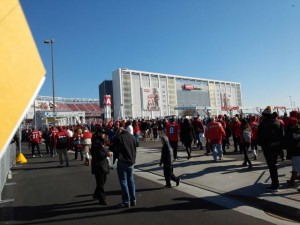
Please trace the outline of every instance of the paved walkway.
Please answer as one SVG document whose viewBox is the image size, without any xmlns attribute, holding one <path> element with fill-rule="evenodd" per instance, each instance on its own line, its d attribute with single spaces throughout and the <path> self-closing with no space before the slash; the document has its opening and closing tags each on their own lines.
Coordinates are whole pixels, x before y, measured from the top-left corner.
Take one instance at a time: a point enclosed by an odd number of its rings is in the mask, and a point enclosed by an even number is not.
<svg viewBox="0 0 300 225">
<path fill-rule="evenodd" d="M 265 162 L 262 160 L 253 161 L 253 167 L 250 171 L 247 167 L 242 166 L 243 155 L 239 155 L 239 159 L 235 156 L 229 154 L 224 156 L 222 161 L 214 162 L 212 156 L 208 156 L 204 155 L 204 151 L 197 150 L 192 153 L 193 157 L 189 160 L 186 159 L 186 153 L 181 146 L 181 151 L 179 151 L 179 160 L 174 163 L 174 173 L 181 178 L 183 183 L 189 184 L 203 189 L 243 200 L 259 207 L 266 211 L 271 211 L 291 218 L 295 218 L 300 221 L 300 193 L 296 190 L 299 184 L 294 187 L 290 187 L 286 181 L 290 178 L 291 166 L 291 161 L 287 160 L 278 163 L 278 168 L 280 184 L 280 191 L 275 193 L 270 192 L 265 188 L 270 185 L 270 178 L 268 169 Z M 160 144 L 156 143 L 156 146 L 150 148 L 151 144 L 147 143 L 145 147 L 138 148 L 138 158 L 136 168 L 162 176 L 162 170 L 158 165 L 160 157 Z M 263 158 L 262 152 L 259 158 Z"/>
<path fill-rule="evenodd" d="M 78 218 L 85 218 L 90 220 L 97 217 L 99 212 L 95 210 L 90 211 L 91 196 L 94 186 L 94 181 L 90 174 L 90 168 L 82 166 L 82 162 L 72 160 L 70 168 L 58 168 L 58 159 L 47 156 L 41 158 L 28 158 L 29 164 L 22 166 L 18 166 L 13 169 L 13 180 L 16 184 L 13 189 L 6 188 L 5 197 L 14 196 L 14 207 L 3 206 L 4 210 L 0 222 L 8 221 L 12 218 L 19 223 L 26 224 L 56 224 L 58 220 L 62 224 L 72 224 L 73 213 L 78 213 Z M 291 162 L 287 160 L 279 163 L 280 192 L 274 193 L 267 192 L 266 188 L 270 183 L 269 173 L 261 153 L 257 161 L 253 161 L 253 170 L 241 166 L 243 155 L 231 154 L 225 155 L 222 161 L 214 162 L 211 155 L 206 157 L 203 151 L 193 151 L 191 160 L 186 160 L 186 152 L 181 148 L 178 154 L 180 159 L 174 163 L 174 173 L 182 178 L 182 183 L 177 189 L 187 193 L 191 189 L 200 196 L 196 199 L 209 201 L 210 197 L 204 198 L 198 193 L 208 192 L 213 193 L 217 196 L 225 196 L 243 203 L 238 206 L 251 206 L 291 218 L 300 222 L 300 194 L 297 189 L 288 187 L 286 180 L 290 178 Z M 142 143 L 138 149 L 136 169 L 136 175 L 140 177 L 137 181 L 140 188 L 157 190 L 157 193 L 149 192 L 146 200 L 142 203 L 155 205 L 153 201 L 160 201 L 156 196 L 161 196 L 161 201 L 171 202 L 170 196 L 161 189 L 164 184 L 162 169 L 159 165 L 161 146 L 160 142 Z M 113 171 L 106 187 L 114 188 L 108 193 L 112 206 L 108 208 L 114 216 L 121 212 L 114 207 L 120 200 L 119 186 L 116 179 L 111 178 L 117 174 Z M 64 213 L 69 206 L 76 208 L 79 203 L 90 203 L 85 206 L 80 205 L 81 209 Z M 160 183 L 157 187 L 150 180 Z M 205 203 L 196 202 L 197 207 Z M 149 179 L 147 183 L 142 177 Z M 79 197 L 77 193 L 85 193 Z M 69 158 L 73 159 L 72 151 Z M 177 193 L 175 187 L 172 193 Z M 142 192 L 145 199 L 146 192 Z M 214 198 L 218 201 L 223 198 Z M 228 149 L 230 154 L 233 149 Z M 95 222 L 90 224 L 97 224 L 96 219 Z M 85 214 L 94 214 L 89 216 Z"/>
</svg>

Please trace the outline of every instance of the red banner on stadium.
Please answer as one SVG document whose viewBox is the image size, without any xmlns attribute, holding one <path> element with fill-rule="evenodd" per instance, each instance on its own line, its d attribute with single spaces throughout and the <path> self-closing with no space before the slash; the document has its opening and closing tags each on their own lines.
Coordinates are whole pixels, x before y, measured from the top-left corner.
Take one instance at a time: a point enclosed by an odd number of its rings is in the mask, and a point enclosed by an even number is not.
<svg viewBox="0 0 300 225">
<path fill-rule="evenodd" d="M 104 95 L 104 100 L 103 104 L 106 106 L 111 106 L 112 105 L 111 102 L 111 95 Z"/>
</svg>

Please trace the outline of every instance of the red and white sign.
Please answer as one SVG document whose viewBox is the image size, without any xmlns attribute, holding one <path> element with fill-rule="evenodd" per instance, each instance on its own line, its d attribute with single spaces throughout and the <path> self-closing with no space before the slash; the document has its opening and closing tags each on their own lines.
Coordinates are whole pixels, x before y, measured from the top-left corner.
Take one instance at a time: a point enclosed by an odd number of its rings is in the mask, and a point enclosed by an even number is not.
<svg viewBox="0 0 300 225">
<path fill-rule="evenodd" d="M 104 95 L 104 100 L 103 104 L 106 106 L 111 106 L 112 105 L 111 102 L 111 95 Z"/>
<path fill-rule="evenodd" d="M 183 86 L 182 84 L 182 88 L 185 90 L 202 90 L 202 87 L 198 85 L 187 84 L 184 84 Z"/>
</svg>

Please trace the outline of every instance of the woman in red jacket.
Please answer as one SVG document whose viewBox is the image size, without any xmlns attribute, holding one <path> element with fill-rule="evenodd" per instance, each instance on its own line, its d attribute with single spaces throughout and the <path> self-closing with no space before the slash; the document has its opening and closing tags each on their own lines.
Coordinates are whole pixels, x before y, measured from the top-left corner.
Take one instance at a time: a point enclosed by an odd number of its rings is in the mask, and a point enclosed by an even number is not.
<svg viewBox="0 0 300 225">
<path fill-rule="evenodd" d="M 234 152 L 238 152 L 238 148 L 240 136 L 240 130 L 241 124 L 238 118 L 238 116 L 237 118 L 236 116 L 232 118 L 231 128 L 232 132 L 232 134 L 234 145 Z M 242 151 L 240 148 L 240 153 L 242 153 Z"/>
<path fill-rule="evenodd" d="M 138 148 L 139 147 L 139 143 L 140 129 L 138 122 L 135 120 L 134 119 L 132 123 L 133 129 L 133 133 L 136 140 L 136 144 Z"/>
</svg>

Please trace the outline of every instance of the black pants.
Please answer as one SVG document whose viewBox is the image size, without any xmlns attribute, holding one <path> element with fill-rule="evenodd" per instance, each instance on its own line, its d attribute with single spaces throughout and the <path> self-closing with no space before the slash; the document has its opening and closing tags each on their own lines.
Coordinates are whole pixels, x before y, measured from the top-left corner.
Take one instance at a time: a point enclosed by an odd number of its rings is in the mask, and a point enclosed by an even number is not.
<svg viewBox="0 0 300 225">
<path fill-rule="evenodd" d="M 50 143 L 51 142 L 45 142 L 46 151 L 47 155 L 49 153 L 50 145 L 49 147 Z"/>
<path fill-rule="evenodd" d="M 97 173 L 93 175 L 95 175 L 96 182 L 96 186 L 93 196 L 93 198 L 99 199 L 99 202 L 107 201 L 106 200 L 104 188 L 105 182 L 106 184 L 107 174 L 103 173 Z"/>
<path fill-rule="evenodd" d="M 173 171 L 173 167 L 169 165 L 164 165 L 163 167 L 164 175 L 166 183 L 166 186 L 170 187 L 171 186 L 171 182 L 170 182 L 171 180 L 175 182 L 178 182 L 179 180 L 179 178 L 174 175 Z"/>
<path fill-rule="evenodd" d="M 279 184 L 278 175 L 277 164 L 276 166 L 278 156 L 280 151 L 280 149 L 264 149 L 263 147 L 263 152 L 269 169 L 271 181 L 272 181 L 272 187 L 277 188 L 278 188 Z"/>
<path fill-rule="evenodd" d="M 245 143 L 241 143 L 243 144 L 240 144 L 240 147 L 244 155 L 244 161 L 243 165 L 247 165 L 248 162 L 248 165 L 252 165 L 250 159 L 249 161 L 248 152 L 249 144 Z"/>
<path fill-rule="evenodd" d="M 40 147 L 38 143 L 31 142 L 32 155 L 34 155 L 35 146 L 37 149 L 39 155 L 40 153 Z"/>
<path fill-rule="evenodd" d="M 75 153 L 75 161 L 78 157 L 78 151 L 80 154 L 81 160 L 83 160 L 83 156 L 82 147 L 78 147 L 76 146 L 74 147 Z"/>
<path fill-rule="evenodd" d="M 237 152 L 238 152 L 239 138 L 238 136 L 233 136 L 234 147 L 234 151 Z"/>
<path fill-rule="evenodd" d="M 178 142 L 176 141 L 169 141 L 170 144 L 173 150 L 173 155 L 174 159 L 177 159 L 177 154 Z"/>
</svg>

